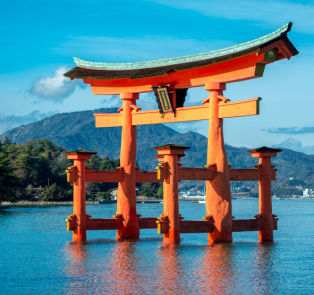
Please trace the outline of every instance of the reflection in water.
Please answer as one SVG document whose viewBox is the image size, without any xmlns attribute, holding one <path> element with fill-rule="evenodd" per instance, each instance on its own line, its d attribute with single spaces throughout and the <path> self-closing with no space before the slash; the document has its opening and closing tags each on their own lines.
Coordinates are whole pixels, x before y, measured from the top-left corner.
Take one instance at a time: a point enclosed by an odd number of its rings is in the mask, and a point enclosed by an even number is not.
<svg viewBox="0 0 314 295">
<path fill-rule="evenodd" d="M 142 265 L 141 256 L 137 251 L 137 243 L 133 240 L 121 239 L 117 241 L 116 246 L 113 252 L 111 257 L 110 262 L 114 267 L 113 271 L 107 274 L 106 282 L 111 290 L 115 290 L 115 294 L 130 294 L 134 293 L 134 290 L 143 290 L 144 272 L 145 265 Z"/>
<path fill-rule="evenodd" d="M 81 280 L 76 280 L 79 278 L 85 277 L 87 274 L 87 268 L 85 268 L 89 266 L 86 265 L 87 261 L 88 252 L 85 246 L 86 245 L 86 241 L 75 241 L 77 242 L 72 242 L 68 244 L 67 252 L 68 256 L 69 265 L 66 265 L 67 273 L 68 277 L 69 277 L 73 280 L 70 284 L 70 289 L 72 289 L 69 294 L 73 294 L 76 293 L 77 295 L 77 287 L 82 288 L 82 285 Z"/>
<path fill-rule="evenodd" d="M 277 291 L 276 273 L 273 269 L 273 260 L 278 253 L 274 253 L 274 245 L 270 244 L 245 243 L 224 243 L 207 246 L 163 244 L 159 240 L 141 239 L 140 241 L 128 240 L 103 240 L 87 242 L 77 242 L 68 244 L 66 251 L 67 259 L 69 263 L 66 272 L 70 282 L 65 293 L 74 294 L 83 294 L 87 293 L 98 294 L 211 294 L 240 294 L 244 292 L 243 288 L 250 288 L 246 291 L 253 293 L 273 293 Z M 247 247 L 247 254 L 240 255 L 238 249 Z M 247 255 L 252 256 L 248 261 Z M 242 274 L 244 268 L 246 275 Z M 102 251 L 107 251 L 105 255 Z"/>
<path fill-rule="evenodd" d="M 184 276 L 185 267 L 184 262 L 182 262 L 180 258 L 181 246 L 170 243 L 159 247 L 158 256 L 158 265 L 155 272 L 155 276 L 158 281 L 158 288 L 160 293 L 169 294 L 185 294 L 188 289 L 186 278 Z"/>
<path fill-rule="evenodd" d="M 235 241 L 231 244 L 223 244 L 207 245 L 205 234 L 182 234 L 182 243 L 177 246 L 163 244 L 161 236 L 157 237 L 156 230 L 143 230 L 141 239 L 137 242 L 119 242 L 115 240 L 116 231 L 90 231 L 87 243 L 67 243 L 71 238 L 70 233 L 65 231 L 64 217 L 69 213 L 69 207 L 37 208 L 13 208 L 6 212 L 0 213 L 0 274 L 0 294 L 148 294 L 266 294 L 293 294 L 300 290 L 304 294 L 314 294 L 313 275 L 314 268 L 313 239 L 314 208 L 314 201 L 277 201 L 277 206 L 283 225 L 276 234 L 275 242 L 258 244 L 256 233 L 234 233 Z M 241 217 L 251 216 L 258 204 L 258 200 L 237 200 L 234 207 L 235 217 L 239 213 Z M 203 204 L 194 204 L 192 210 L 190 202 L 180 202 L 180 213 L 189 220 L 201 215 L 204 209 Z M 90 215 L 101 218 L 105 211 L 108 218 L 113 210 L 112 205 L 89 207 Z M 148 216 L 158 216 L 163 204 L 141 204 L 143 212 Z M 299 229 L 291 237 L 291 226 Z M 42 221 L 49 217 L 49 222 Z"/>
<path fill-rule="evenodd" d="M 274 269 L 274 259 L 278 258 L 278 254 L 275 249 L 275 244 L 272 242 L 264 242 L 259 244 L 256 252 L 256 260 L 255 277 L 257 281 L 256 288 L 256 293 L 265 293 L 265 292 L 269 294 L 278 291 L 278 287 L 279 283 L 277 281 L 279 275 Z"/>
<path fill-rule="evenodd" d="M 194 274 L 196 278 L 196 284 L 200 294 L 233 294 L 238 292 L 234 292 L 235 278 L 234 253 L 234 249 L 232 243 L 220 243 L 205 247 L 204 248 L 204 253 L 202 261 L 199 262 L 199 267 L 194 270 Z"/>
</svg>

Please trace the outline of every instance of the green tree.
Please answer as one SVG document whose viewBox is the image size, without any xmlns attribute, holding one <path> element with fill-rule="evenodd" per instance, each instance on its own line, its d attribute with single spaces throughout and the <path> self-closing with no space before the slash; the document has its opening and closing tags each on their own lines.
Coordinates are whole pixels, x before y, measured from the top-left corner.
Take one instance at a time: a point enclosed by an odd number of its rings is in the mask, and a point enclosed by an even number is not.
<svg viewBox="0 0 314 295">
<path fill-rule="evenodd" d="M 92 156 L 91 160 L 86 160 L 86 165 L 92 168 L 92 170 L 109 171 L 115 171 L 115 167 L 116 168 L 120 166 L 120 160 L 118 159 L 113 159 L 115 158 L 110 159 L 107 155 L 102 159 L 101 157 L 94 155 L 96 156 Z M 110 189 L 111 190 L 118 187 L 117 183 L 95 182 L 93 183 L 87 183 L 86 186 L 86 192 L 89 193 L 93 193 L 106 192 Z"/>
<path fill-rule="evenodd" d="M 142 183 L 141 185 L 141 189 L 139 192 L 142 196 L 158 198 L 162 198 L 163 194 L 163 188 L 162 183 Z"/>
<path fill-rule="evenodd" d="M 61 188 L 56 185 L 58 184 L 55 183 L 50 186 L 46 186 L 42 194 L 44 200 L 47 201 L 52 201 L 61 200 L 63 197 L 63 192 Z"/>
<path fill-rule="evenodd" d="M 10 158 L 1 149 L 0 154 L 0 202 L 3 201 L 15 201 L 15 190 L 21 187 L 19 179 L 20 178 L 15 175 L 15 170 L 10 164 Z"/>
<path fill-rule="evenodd" d="M 98 194 L 106 200 L 106 201 L 110 201 L 112 196 L 111 195 L 111 191 L 113 190 L 109 189 L 108 191 Z"/>
</svg>

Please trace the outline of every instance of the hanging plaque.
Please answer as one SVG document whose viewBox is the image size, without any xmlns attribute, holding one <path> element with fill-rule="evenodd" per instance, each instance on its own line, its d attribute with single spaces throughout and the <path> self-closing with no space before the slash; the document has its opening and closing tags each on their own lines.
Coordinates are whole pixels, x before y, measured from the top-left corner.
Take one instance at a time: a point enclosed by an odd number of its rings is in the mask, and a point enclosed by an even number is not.
<svg viewBox="0 0 314 295">
<path fill-rule="evenodd" d="M 172 106 L 170 100 L 167 89 L 166 87 L 157 88 L 157 90 L 158 95 L 163 111 L 163 113 L 169 112 L 173 112 Z"/>
</svg>

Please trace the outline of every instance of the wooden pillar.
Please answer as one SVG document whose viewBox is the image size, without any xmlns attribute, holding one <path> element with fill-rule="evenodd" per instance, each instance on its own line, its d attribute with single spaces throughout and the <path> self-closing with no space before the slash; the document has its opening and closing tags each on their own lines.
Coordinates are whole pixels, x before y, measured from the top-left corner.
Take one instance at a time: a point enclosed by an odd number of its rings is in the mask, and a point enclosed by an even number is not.
<svg viewBox="0 0 314 295">
<path fill-rule="evenodd" d="M 223 94 L 223 92 L 226 88 L 224 83 L 211 82 L 205 84 L 205 89 L 210 91 L 209 110 L 209 126 L 208 141 L 207 164 L 210 165 L 216 165 L 217 170 L 213 180 L 206 182 L 206 216 L 212 215 L 215 223 L 215 228 L 214 232 L 208 234 L 208 239 L 209 243 L 220 242 L 232 242 L 232 213 L 231 196 L 229 172 L 228 161 L 224 145 L 223 130 L 223 119 L 218 119 L 218 108 L 219 100 L 218 96 Z"/>
<path fill-rule="evenodd" d="M 276 157 L 278 152 L 283 151 L 279 149 L 275 149 L 265 147 L 254 149 L 247 151 L 252 153 L 252 157 L 259 157 L 259 168 L 261 171 L 262 176 L 259 182 L 259 216 L 261 219 L 262 225 L 262 229 L 259 233 L 259 242 L 268 241 L 273 241 L 273 219 L 272 210 L 271 187 L 271 173 L 272 169 L 271 164 L 271 157 Z"/>
<path fill-rule="evenodd" d="M 120 166 L 124 168 L 124 180 L 118 184 L 117 214 L 122 214 L 123 218 L 122 226 L 120 228 L 117 233 L 117 238 L 139 238 L 139 225 L 136 210 L 136 188 L 135 177 L 136 153 L 137 145 L 136 147 L 137 133 L 136 126 L 132 126 L 132 110 L 136 105 L 136 101 L 140 95 L 128 92 L 124 92 L 119 96 L 123 101 L 123 110 L 122 108 L 123 119 L 122 134 L 121 143 Z"/>
<path fill-rule="evenodd" d="M 178 158 L 184 154 L 184 150 L 190 148 L 190 147 L 172 144 L 168 144 L 162 146 L 152 147 L 158 151 L 158 155 L 164 155 L 164 163 L 162 164 L 168 168 L 167 175 L 164 181 L 163 186 L 163 200 L 164 208 L 163 217 L 167 217 L 169 224 L 169 228 L 168 232 L 164 234 L 163 239 L 164 243 L 180 243 L 180 225 L 179 202 L 178 179 Z"/>
<path fill-rule="evenodd" d="M 86 205 L 85 182 L 85 159 L 91 159 L 92 154 L 93 156 L 97 152 L 90 152 L 82 150 L 73 150 L 75 151 L 66 152 L 67 157 L 74 160 L 74 166 L 76 171 L 76 175 L 75 180 L 73 183 L 73 215 L 70 217 L 75 220 L 76 224 L 76 228 L 73 232 L 73 240 L 86 240 Z"/>
</svg>

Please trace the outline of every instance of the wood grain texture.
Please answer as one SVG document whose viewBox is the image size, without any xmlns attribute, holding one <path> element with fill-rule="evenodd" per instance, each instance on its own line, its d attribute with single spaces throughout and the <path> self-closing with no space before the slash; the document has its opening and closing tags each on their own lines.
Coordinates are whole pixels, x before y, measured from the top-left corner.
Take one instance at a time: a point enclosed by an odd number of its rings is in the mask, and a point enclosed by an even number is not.
<svg viewBox="0 0 314 295">
<path fill-rule="evenodd" d="M 132 112 L 132 125 L 138 125 L 161 124 L 168 123 L 183 122 L 205 120 L 209 120 L 208 110 L 209 104 L 199 106 L 176 108 L 175 115 L 172 113 L 165 113 L 165 116 L 162 118 L 158 110 Z M 255 98 L 253 99 L 230 103 L 222 103 L 218 105 L 219 109 L 218 114 L 219 118 L 225 118 L 258 115 L 259 113 L 259 104 L 260 98 Z M 106 127 L 115 127 L 122 126 L 122 114 L 107 114 L 95 113 L 95 124 L 97 128 Z"/>
<path fill-rule="evenodd" d="M 116 230 L 120 228 L 121 224 L 121 219 L 118 219 L 111 218 L 107 219 L 88 219 L 86 223 L 86 229 L 89 230 Z"/>
<path fill-rule="evenodd" d="M 214 171 L 206 168 L 183 168 L 179 169 L 179 181 L 184 180 L 212 180 L 214 176 Z"/>
<path fill-rule="evenodd" d="M 86 182 L 121 182 L 123 181 L 124 173 L 123 171 L 87 171 L 85 172 Z"/>
<path fill-rule="evenodd" d="M 251 231 L 259 231 L 262 229 L 262 225 L 261 220 L 255 219 L 248 219 L 246 220 L 233 220 L 232 225 L 232 232 L 236 232 Z"/>
<path fill-rule="evenodd" d="M 215 227 L 214 224 L 208 221 L 197 220 L 195 221 L 181 221 L 180 226 L 180 233 L 211 233 L 213 232 Z"/>
<path fill-rule="evenodd" d="M 142 229 L 157 228 L 157 222 L 156 224 L 157 218 L 153 217 L 151 218 L 139 218 L 139 228 Z"/>
<path fill-rule="evenodd" d="M 254 99 L 239 101 L 238 102 L 224 103 L 219 104 L 219 115 L 218 113 L 219 118 L 244 117 L 243 116 L 259 115 L 259 102 L 262 98 L 254 98 Z"/>
</svg>

